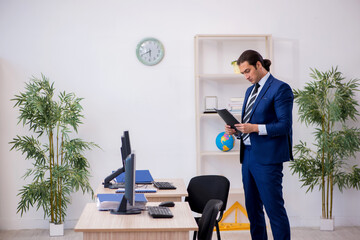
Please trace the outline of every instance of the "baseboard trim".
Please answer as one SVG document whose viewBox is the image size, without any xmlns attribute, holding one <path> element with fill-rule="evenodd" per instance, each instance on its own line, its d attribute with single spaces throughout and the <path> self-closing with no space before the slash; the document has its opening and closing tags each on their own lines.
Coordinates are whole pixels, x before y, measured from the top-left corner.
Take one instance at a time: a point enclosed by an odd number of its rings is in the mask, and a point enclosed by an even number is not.
<svg viewBox="0 0 360 240">
<path fill-rule="evenodd" d="M 289 216 L 290 226 L 293 227 L 320 227 L 320 215 L 318 218 L 310 217 L 299 217 Z M 360 216 L 348 217 L 340 217 L 334 216 L 335 221 L 334 222 L 335 226 L 360 226 Z"/>
<path fill-rule="evenodd" d="M 49 222 L 48 220 L 40 219 L 13 219 L 15 220 L 10 220 L 4 221 L 6 220 L 0 220 L 0 229 L 3 230 L 10 230 L 31 229 L 49 229 Z M 67 229 L 72 229 L 74 228 L 76 224 L 78 219 L 69 219 L 65 221 L 64 228 Z"/>
</svg>

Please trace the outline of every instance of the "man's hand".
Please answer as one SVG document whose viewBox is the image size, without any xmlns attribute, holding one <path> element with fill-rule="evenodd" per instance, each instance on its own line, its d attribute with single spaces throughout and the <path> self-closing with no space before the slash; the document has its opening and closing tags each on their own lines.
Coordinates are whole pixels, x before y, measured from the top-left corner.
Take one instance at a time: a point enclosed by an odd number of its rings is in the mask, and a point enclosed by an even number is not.
<svg viewBox="0 0 360 240">
<path fill-rule="evenodd" d="M 246 133 L 259 132 L 258 127 L 258 125 L 256 124 L 247 123 L 243 124 L 239 123 L 241 124 L 236 124 L 234 125 L 237 129 L 238 130 L 243 133 Z"/>
<path fill-rule="evenodd" d="M 231 126 L 227 125 L 225 125 L 225 132 L 227 135 L 231 135 L 235 133 L 236 132 L 235 129 L 232 129 Z"/>
</svg>

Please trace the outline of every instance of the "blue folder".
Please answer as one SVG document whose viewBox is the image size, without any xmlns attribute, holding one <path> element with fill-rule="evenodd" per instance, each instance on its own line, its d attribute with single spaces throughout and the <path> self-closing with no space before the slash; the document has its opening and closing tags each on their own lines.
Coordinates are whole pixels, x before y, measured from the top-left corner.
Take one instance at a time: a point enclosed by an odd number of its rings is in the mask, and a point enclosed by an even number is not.
<svg viewBox="0 0 360 240">
<path fill-rule="evenodd" d="M 135 181 L 136 184 L 151 184 L 154 180 L 149 171 L 150 170 L 136 170 Z M 115 178 L 116 182 L 125 182 L 125 172 Z"/>
<path fill-rule="evenodd" d="M 124 194 L 119 193 L 115 193 L 113 194 L 97 194 L 97 206 L 98 210 L 103 211 L 112 210 L 116 210 L 119 206 L 120 202 L 121 202 L 124 195 Z M 139 207 L 140 208 L 145 208 L 145 206 L 147 202 L 147 200 L 144 194 L 135 194 L 135 206 Z"/>
<path fill-rule="evenodd" d="M 110 193 L 112 194 L 97 194 L 97 197 L 100 202 L 108 201 L 113 202 L 121 202 L 124 195 L 125 194 L 116 194 Z M 147 202 L 147 200 L 144 194 L 135 194 L 135 202 Z"/>
</svg>

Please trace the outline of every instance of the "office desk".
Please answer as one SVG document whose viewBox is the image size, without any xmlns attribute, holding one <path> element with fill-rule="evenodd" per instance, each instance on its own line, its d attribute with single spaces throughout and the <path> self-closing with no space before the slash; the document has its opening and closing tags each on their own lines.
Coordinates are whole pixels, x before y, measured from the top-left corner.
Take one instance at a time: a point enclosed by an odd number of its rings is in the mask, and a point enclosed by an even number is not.
<svg viewBox="0 0 360 240">
<path fill-rule="evenodd" d="M 95 203 L 88 203 L 85 207 L 74 229 L 77 232 L 83 232 L 83 240 L 110 240 L 117 239 L 138 240 L 142 239 L 151 240 L 184 240 L 189 239 L 189 231 L 197 231 L 198 227 L 195 221 L 189 206 L 187 202 L 176 202 L 175 207 L 170 208 L 174 216 L 173 218 L 167 219 L 154 219 L 148 215 L 147 211 L 143 211 L 141 214 L 135 215 L 113 215 L 106 211 L 98 211 Z M 158 205 L 158 203 L 152 202 L 146 205 Z"/>
<path fill-rule="evenodd" d="M 177 187 L 177 189 L 173 190 L 159 190 L 155 193 L 145 193 L 146 199 L 147 197 L 148 202 L 156 202 L 169 201 L 180 202 L 182 201 L 182 197 L 184 197 L 188 196 L 187 190 L 184 183 L 183 179 L 155 179 L 155 181 L 161 181 L 173 183 L 173 185 Z M 108 193 L 115 193 L 115 189 L 104 188 L 103 185 L 100 185 L 95 192 L 95 197 L 97 194 Z"/>
</svg>

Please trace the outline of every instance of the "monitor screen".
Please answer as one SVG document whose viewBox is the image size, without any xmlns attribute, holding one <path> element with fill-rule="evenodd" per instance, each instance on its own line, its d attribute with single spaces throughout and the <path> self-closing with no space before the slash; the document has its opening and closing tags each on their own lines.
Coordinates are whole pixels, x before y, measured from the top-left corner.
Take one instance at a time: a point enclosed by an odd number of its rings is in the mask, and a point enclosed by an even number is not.
<svg viewBox="0 0 360 240">
<path fill-rule="evenodd" d="M 125 160 L 127 157 L 127 156 L 131 154 L 131 148 L 129 135 L 129 131 L 124 131 L 124 133 L 122 137 L 121 136 L 121 141 L 122 145 L 121 148 L 121 152 L 122 162 L 124 170 L 125 170 Z"/>
<path fill-rule="evenodd" d="M 134 206 L 135 204 L 135 176 L 136 172 L 135 155 L 136 154 L 132 153 L 126 158 L 125 169 L 126 167 L 125 176 L 125 196 L 131 206 Z"/>
<path fill-rule="evenodd" d="M 121 149 L 120 147 L 121 153 L 122 165 L 125 171 L 125 161 L 126 157 L 130 154 L 128 153 L 127 152 L 125 146 L 125 139 L 122 135 L 121 140 L 122 144 Z"/>
<path fill-rule="evenodd" d="M 125 143 L 126 157 L 130 154 L 131 154 L 131 147 L 130 142 L 129 131 L 124 131 L 124 138 L 125 142 L 123 143 Z"/>
<path fill-rule="evenodd" d="M 126 167 L 125 176 L 125 193 L 120 204 L 118 209 L 116 210 L 112 210 L 111 213 L 114 214 L 122 214 L 120 215 L 129 214 L 138 214 L 142 211 L 136 208 L 132 208 L 128 209 L 128 204 L 131 206 L 135 206 L 135 184 L 136 162 L 135 155 L 136 154 L 132 153 L 126 158 L 125 163 L 125 169 Z"/>
</svg>

